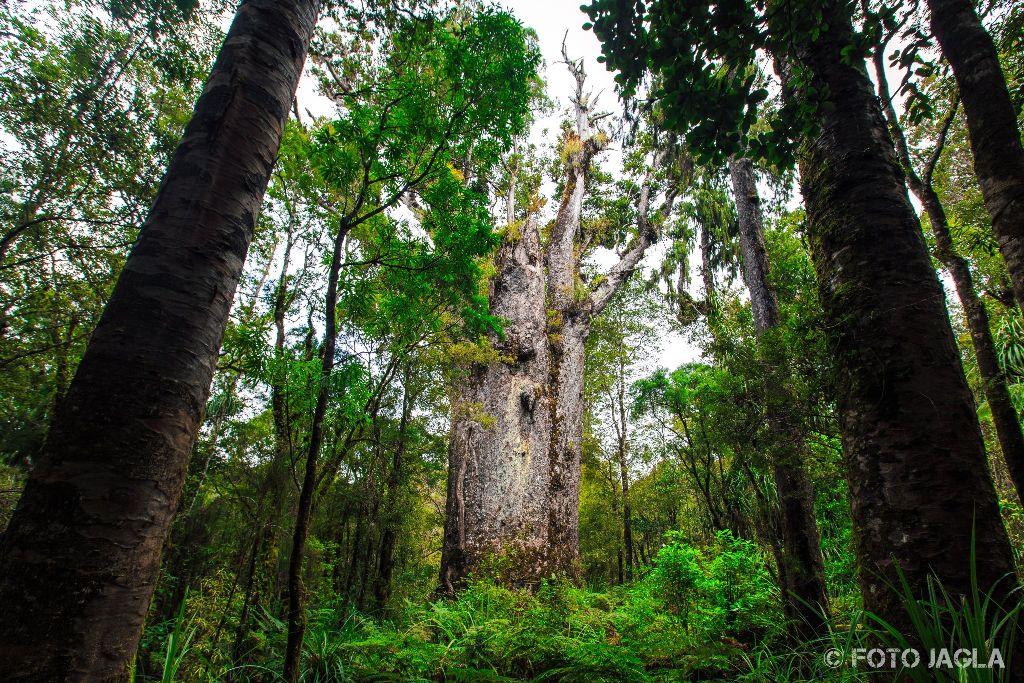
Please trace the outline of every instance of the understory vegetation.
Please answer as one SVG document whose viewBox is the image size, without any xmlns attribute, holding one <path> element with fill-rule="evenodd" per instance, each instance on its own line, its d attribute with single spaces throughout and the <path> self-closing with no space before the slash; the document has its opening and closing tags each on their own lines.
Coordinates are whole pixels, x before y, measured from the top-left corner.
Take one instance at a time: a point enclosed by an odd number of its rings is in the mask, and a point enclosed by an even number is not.
<svg viewBox="0 0 1024 683">
<path fill-rule="evenodd" d="M 791 681 L 869 681 L 873 674 L 866 661 L 868 651 L 877 662 L 881 648 L 903 651 L 925 644 L 928 653 L 970 648 L 984 665 L 994 643 L 1004 658 L 1013 654 L 1012 634 L 1019 618 L 1019 609 L 1002 614 L 981 590 L 959 606 L 936 582 L 927 598 L 918 601 L 904 585 L 904 603 L 915 616 L 915 630 L 907 635 L 853 606 L 837 616 L 831 629 L 815 641 L 795 643 L 787 635 L 778 593 L 768 560 L 756 545 L 721 531 L 711 544 L 697 547 L 672 533 L 643 577 L 632 583 L 600 589 L 546 581 L 535 591 L 511 589 L 487 579 L 471 580 L 455 599 L 406 600 L 388 619 L 359 612 L 338 595 L 323 599 L 311 615 L 300 680 L 329 682 L 420 681 L 544 681 L 594 683 L 681 681 L 734 681 L 776 683 Z M 142 645 L 154 655 L 148 666 L 164 680 L 276 681 L 287 625 L 268 611 L 258 617 L 259 628 L 245 645 L 244 665 L 233 664 L 221 635 L 235 626 L 219 616 L 235 612 L 224 586 L 210 580 L 198 594 L 188 595 L 174 619 L 148 627 Z M 910 681 L 1011 681 L 1003 668 L 941 667 L 911 671 Z M 861 670 L 822 657 L 822 652 L 840 652 L 847 663 L 851 653 L 861 651 Z M 848 600 L 855 603 L 855 586 L 846 585 Z"/>
<path fill-rule="evenodd" d="M 473 580 L 453 599 L 409 600 L 385 620 L 358 611 L 339 596 L 322 599 L 311 616 L 302 681 L 639 681 L 728 680 L 768 681 L 805 679 L 824 680 L 828 671 L 815 648 L 804 652 L 788 649 L 778 594 L 765 557 L 756 545 L 721 531 L 708 546 L 693 546 L 674 536 L 658 552 L 654 565 L 644 577 L 629 585 L 590 589 L 563 582 L 545 582 L 535 591 L 510 589 L 485 579 Z M 249 637 L 243 666 L 230 666 L 226 644 L 218 635 L 232 631 L 235 625 L 218 617 L 238 610 L 230 605 L 230 589 L 214 580 L 186 599 L 184 611 L 169 622 L 150 626 L 144 637 L 154 655 L 150 670 L 162 670 L 160 643 L 168 643 L 174 630 L 186 634 L 175 664 L 179 680 L 217 680 L 229 676 L 237 680 L 275 680 L 286 625 L 268 612 L 259 617 L 260 629 Z"/>
</svg>

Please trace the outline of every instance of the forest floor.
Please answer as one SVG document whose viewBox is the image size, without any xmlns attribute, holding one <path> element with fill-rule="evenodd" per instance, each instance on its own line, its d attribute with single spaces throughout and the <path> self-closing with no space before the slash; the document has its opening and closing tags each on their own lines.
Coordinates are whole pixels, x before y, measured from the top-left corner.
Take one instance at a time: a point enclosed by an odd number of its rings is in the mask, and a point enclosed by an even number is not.
<svg viewBox="0 0 1024 683">
<path fill-rule="evenodd" d="M 779 631 L 780 618 L 771 623 L 772 611 L 721 614 L 709 605 L 694 605 L 692 614 L 666 612 L 651 580 L 602 592 L 556 584 L 546 585 L 534 594 L 502 588 L 489 583 L 474 583 L 456 599 L 409 606 L 397 621 L 383 621 L 352 613 L 338 623 L 336 612 L 322 609 L 308 636 L 304 681 L 461 681 L 470 682 L 547 681 L 570 683 L 701 681 L 859 681 L 854 673 L 829 670 L 820 659 L 823 648 L 791 649 Z M 236 677 L 264 681 L 269 669 L 260 666 L 235 668 Z M 281 623 L 266 643 L 275 649 L 285 634 Z"/>
<path fill-rule="evenodd" d="M 302 680 L 313 682 L 445 681 L 488 682 L 524 681 L 576 683 L 688 681 L 862 681 L 856 670 L 835 670 L 826 666 L 821 653 L 851 637 L 848 624 L 818 642 L 795 647 L 787 640 L 778 596 L 764 558 L 750 542 L 723 533 L 710 548 L 701 549 L 682 543 L 668 544 L 659 554 L 657 565 L 630 584 L 598 589 L 551 582 L 531 591 L 506 588 L 484 580 L 472 582 L 453 599 L 407 600 L 386 619 L 356 612 L 347 600 L 323 601 L 310 614 Z M 186 644 L 171 655 L 180 662 L 170 680 L 199 680 L 277 681 L 287 626 L 266 612 L 249 638 L 242 664 L 225 664 L 225 652 L 209 645 L 208 628 L 201 617 L 187 617 L 203 610 L 200 597 L 195 595 L 177 628 Z"/>
</svg>

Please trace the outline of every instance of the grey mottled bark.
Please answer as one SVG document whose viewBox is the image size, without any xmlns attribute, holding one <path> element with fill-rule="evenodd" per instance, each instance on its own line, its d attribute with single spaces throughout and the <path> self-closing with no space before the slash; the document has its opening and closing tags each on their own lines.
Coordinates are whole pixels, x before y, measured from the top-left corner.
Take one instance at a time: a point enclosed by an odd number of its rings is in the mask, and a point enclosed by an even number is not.
<svg viewBox="0 0 1024 683">
<path fill-rule="evenodd" d="M 753 318 L 756 330 L 759 335 L 779 324 L 779 310 L 777 296 L 769 281 L 770 268 L 764 238 L 762 209 L 757 189 L 753 163 L 748 159 L 731 157 L 729 161 L 729 172 L 737 211 L 742 262 L 742 276 L 750 296 Z"/>
<path fill-rule="evenodd" d="M 463 578 L 490 554 L 508 554 L 510 559 L 522 558 L 522 580 L 529 581 L 546 573 L 543 559 L 548 540 L 547 530 L 548 450 L 550 438 L 550 414 L 548 388 L 550 353 L 546 337 L 545 281 L 537 217 L 530 213 L 519 230 L 512 225 L 497 258 L 498 273 L 491 286 L 491 313 L 505 319 L 505 340 L 494 339 L 495 348 L 505 357 L 501 361 L 472 367 L 465 382 L 455 390 L 449 452 L 448 490 L 440 587 L 449 593 L 455 590 Z"/>
<path fill-rule="evenodd" d="M 586 251 L 591 237 L 582 230 L 582 209 L 591 163 L 608 139 L 594 128 L 592 107 L 583 89 L 585 78 L 581 65 L 566 59 L 577 83 L 574 98 L 576 129 L 565 138 L 565 183 L 550 238 L 542 251 L 536 219 L 529 214 L 519 236 L 513 225 L 498 257 L 498 273 L 492 287 L 491 312 L 506 319 L 507 341 L 494 343 L 504 359 L 473 368 L 467 382 L 456 391 L 449 455 L 448 497 L 441 574 L 441 589 L 449 592 L 490 553 L 504 556 L 510 582 L 531 584 L 544 575 L 579 576 L 578 510 L 580 481 L 585 345 L 593 321 L 636 268 L 658 233 L 649 219 L 653 169 L 643 183 L 638 203 L 637 236 L 614 267 L 588 287 L 580 280 L 580 255 Z M 664 217 L 670 212 L 678 187 L 672 186 L 659 210 Z M 665 149 L 654 156 L 653 168 L 664 164 L 670 153 Z"/>
</svg>

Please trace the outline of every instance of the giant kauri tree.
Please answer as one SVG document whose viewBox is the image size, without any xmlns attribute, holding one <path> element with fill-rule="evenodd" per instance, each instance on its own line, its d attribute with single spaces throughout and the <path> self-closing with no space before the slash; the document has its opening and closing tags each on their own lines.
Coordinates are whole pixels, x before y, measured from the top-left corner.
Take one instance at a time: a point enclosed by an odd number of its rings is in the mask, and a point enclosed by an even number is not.
<svg viewBox="0 0 1024 683">
<path fill-rule="evenodd" d="M 1014 0 L 897 2 L 865 0 L 592 0 L 585 9 L 622 96 L 599 111 L 592 76 L 562 48 L 503 9 L 469 0 L 242 0 L 225 40 L 222 4 L 209 0 L 46 0 L 0 4 L 0 412 L 0 680 L 411 680 L 672 679 L 843 680 L 863 674 L 855 651 L 819 652 L 857 614 L 844 647 L 951 646 L 949 667 L 924 655 L 916 677 L 963 676 L 963 654 L 1003 652 L 996 680 L 1021 679 L 1018 581 L 1024 453 L 1024 324 L 1021 317 L 1019 131 L 1024 7 Z M 963 307 L 947 307 L 937 269 L 948 272 Z M 568 76 L 565 92 L 544 93 L 543 54 L 553 77 Z M 527 21 L 536 2 L 514 5 Z"/>
<path fill-rule="evenodd" d="M 427 21 L 401 19 L 382 35 L 382 57 L 370 64 L 359 64 L 360 54 L 346 55 L 329 71 L 340 116 L 322 135 L 317 155 L 324 177 L 333 189 L 338 227 L 333 231 L 324 299 L 325 333 L 320 351 L 321 371 L 311 424 L 289 567 L 289 634 L 284 679 L 296 681 L 305 623 L 302 574 L 303 554 L 318 481 L 318 462 L 323 444 L 341 325 L 337 317 L 346 240 L 368 222 L 384 220 L 382 215 L 405 197 L 418 197 L 420 224 L 438 245 L 438 255 L 410 254 L 410 265 L 432 260 L 431 285 L 439 299 L 458 303 L 476 294 L 475 277 L 453 278 L 453 286 L 442 285 L 445 270 L 472 274 L 474 258 L 491 248 L 491 235 L 480 208 L 487 197 L 465 181 L 469 173 L 486 178 L 495 162 L 488 150 L 511 143 L 511 137 L 521 133 L 529 114 L 530 87 L 538 57 L 521 25 L 509 15 L 495 10 L 463 16 L 454 13 Z M 359 80 L 342 81 L 336 74 L 366 69 Z M 428 322 L 432 317 L 425 312 L 419 319 Z"/>
<path fill-rule="evenodd" d="M 587 284 L 580 278 L 584 258 L 601 238 L 592 222 L 584 221 L 584 203 L 593 183 L 596 159 L 610 139 L 598 127 L 593 98 L 586 90 L 583 65 L 563 55 L 576 83 L 572 98 L 572 120 L 561 139 L 562 161 L 559 172 L 562 190 L 554 220 L 543 236 L 534 197 L 522 213 L 516 206 L 516 176 L 508 189 L 507 233 L 497 258 L 498 272 L 491 284 L 491 312 L 504 320 L 503 333 L 491 339 L 495 356 L 470 365 L 466 379 L 454 392 L 441 588 L 451 592 L 485 560 L 501 558 L 511 582 L 532 585 L 545 576 L 579 576 L 578 515 L 583 417 L 583 383 L 586 341 L 593 321 L 638 266 L 670 213 L 681 183 L 678 150 L 669 145 L 654 154 L 641 184 L 633 188 L 636 205 L 632 235 L 616 264 Z M 660 185 L 665 187 L 660 206 L 652 208 Z"/>
</svg>

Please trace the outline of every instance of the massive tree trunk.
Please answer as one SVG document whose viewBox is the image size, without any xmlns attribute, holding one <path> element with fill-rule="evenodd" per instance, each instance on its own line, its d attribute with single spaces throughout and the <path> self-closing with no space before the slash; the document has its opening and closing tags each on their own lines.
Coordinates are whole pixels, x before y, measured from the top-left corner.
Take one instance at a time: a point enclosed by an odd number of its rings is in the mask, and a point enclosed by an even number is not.
<svg viewBox="0 0 1024 683">
<path fill-rule="evenodd" d="M 775 437 L 772 456 L 775 482 L 779 500 L 779 525 L 781 533 L 782 551 L 777 558 L 782 565 L 778 569 L 787 617 L 795 636 L 823 635 L 827 629 L 827 594 L 820 543 L 813 504 L 813 491 L 804 460 L 804 434 L 782 405 L 773 403 L 768 406 L 767 418 Z M 763 233 L 763 218 L 753 165 L 749 159 L 732 158 L 728 164 L 738 215 L 744 280 L 750 295 L 753 317 L 758 338 L 779 325 L 780 317 L 776 293 L 768 280 L 769 268 Z M 783 391 L 788 384 L 787 369 L 780 365 L 768 369 L 768 374 Z"/>
<path fill-rule="evenodd" d="M 550 410 L 552 429 L 548 453 L 550 476 L 548 511 L 549 544 L 548 557 L 552 570 L 559 574 L 575 579 L 579 578 L 579 500 L 582 454 L 582 433 L 584 408 L 583 385 L 586 340 L 589 334 L 591 318 L 585 311 L 560 310 L 556 307 L 561 317 L 561 324 L 552 330 L 551 355 L 552 359 L 550 380 L 553 399 Z"/>
<path fill-rule="evenodd" d="M 466 576 L 490 555 L 502 555 L 517 566 L 510 567 L 515 579 L 529 583 L 547 574 L 542 562 L 548 541 L 546 511 L 550 430 L 548 383 L 550 356 L 546 334 L 545 283 L 539 231 L 535 215 L 530 213 L 522 223 L 511 222 L 496 261 L 498 273 L 491 285 L 490 312 L 504 319 L 505 339 L 492 339 L 501 360 L 472 366 L 463 385 L 455 391 L 449 451 L 448 489 L 440 581 L 442 590 L 452 593 Z"/>
<path fill-rule="evenodd" d="M 924 593 L 927 577 L 933 571 L 953 595 L 970 591 L 970 564 L 974 537 L 979 582 L 984 590 L 1015 570 L 1009 544 L 1001 521 L 973 401 L 961 367 L 940 284 L 931 263 L 878 102 L 862 62 L 844 63 L 840 51 L 853 43 L 852 27 L 844 3 L 834 0 L 823 9 L 828 29 L 816 40 L 797 45 L 789 56 L 805 68 L 817 93 L 829 93 L 830 107 L 820 109 L 821 132 L 804 140 L 798 156 L 808 219 L 807 233 L 829 328 L 839 384 L 839 412 L 865 607 L 908 633 L 912 632 L 898 592 L 898 567 L 916 593 Z M 772 23 L 784 21 L 784 13 L 775 14 Z M 797 87 L 796 98 L 808 96 Z M 772 26 L 783 35 L 785 26 Z"/>
<path fill-rule="evenodd" d="M 892 104 L 884 68 L 884 55 L 881 50 L 876 50 L 873 59 L 883 111 L 893 136 L 898 157 L 904 168 L 911 191 L 917 196 L 928 217 L 935 243 L 935 255 L 950 274 L 965 314 L 979 371 L 1002 453 L 1018 496 L 1024 501 L 1024 437 L 1016 409 L 1012 403 L 1005 374 L 1000 367 L 986 307 L 976 291 L 968 261 L 958 253 L 954 244 L 943 205 L 932 184 L 933 172 L 943 150 L 948 130 L 956 114 L 957 106 L 953 106 L 946 119 L 933 149 L 920 174 L 915 169 L 904 133 Z"/>
<path fill-rule="evenodd" d="M 582 206 L 593 157 L 607 145 L 607 137 L 594 130 L 591 106 L 583 89 L 585 78 L 581 65 L 566 58 L 575 79 L 575 131 L 565 137 L 565 184 L 551 234 L 543 252 L 533 213 L 528 215 L 521 234 L 509 215 L 510 230 L 498 258 L 498 273 L 492 286 L 491 313 L 506 319 L 507 340 L 494 344 L 503 359 L 473 367 L 470 376 L 453 398 L 453 421 L 449 452 L 448 494 L 440 589 L 450 592 L 489 554 L 505 556 L 503 580 L 530 585 L 545 576 L 579 577 L 578 511 L 580 482 L 585 346 L 593 318 L 604 309 L 656 239 L 656 228 L 649 215 L 653 170 L 645 177 L 638 201 L 637 236 L 615 266 L 588 288 L 580 279 L 580 259 L 593 238 L 582 230 Z M 679 183 L 669 187 L 659 212 L 662 220 L 670 213 Z M 674 147 L 670 145 L 655 155 L 653 167 L 664 165 Z"/>
<path fill-rule="evenodd" d="M 162 546 L 179 499 L 189 457 L 200 424 L 229 311 L 319 9 L 317 0 L 249 0 L 241 5 L 147 219 L 51 427 L 43 457 L 32 473 L 0 547 L 0 678 L 7 680 L 122 679 L 133 657 L 157 575 Z"/>
<path fill-rule="evenodd" d="M 1016 112 L 1010 97 L 994 43 L 979 19 L 972 0 L 928 0 L 931 16 L 931 27 L 941 46 L 943 54 L 952 66 L 966 115 L 974 163 L 974 168 L 1001 252 L 1005 260 L 1018 306 L 1024 307 L 1024 148 L 1021 143 Z"/>
<path fill-rule="evenodd" d="M 575 134 L 567 134 L 564 144 L 566 160 L 564 171 L 565 180 L 558 211 L 544 255 L 547 272 L 547 295 L 551 311 L 548 327 L 550 345 L 549 408 L 551 435 L 547 448 L 549 471 L 548 507 L 549 559 L 555 571 L 573 577 L 578 576 L 578 507 L 581 459 L 582 419 L 584 410 L 583 381 L 586 338 L 590 331 L 592 316 L 585 303 L 577 300 L 577 291 L 583 287 L 579 277 L 581 251 L 579 243 L 583 204 L 592 161 L 605 145 L 605 140 L 592 128 L 591 107 L 583 90 L 585 75 L 581 65 L 565 59 L 577 82 L 574 100 L 575 112 Z"/>
</svg>

